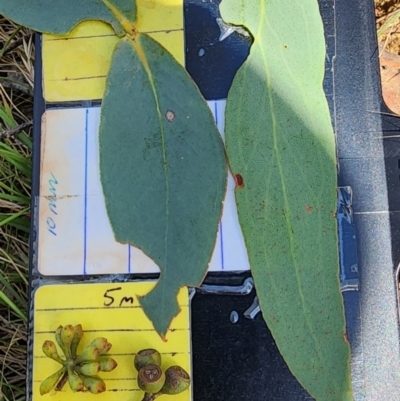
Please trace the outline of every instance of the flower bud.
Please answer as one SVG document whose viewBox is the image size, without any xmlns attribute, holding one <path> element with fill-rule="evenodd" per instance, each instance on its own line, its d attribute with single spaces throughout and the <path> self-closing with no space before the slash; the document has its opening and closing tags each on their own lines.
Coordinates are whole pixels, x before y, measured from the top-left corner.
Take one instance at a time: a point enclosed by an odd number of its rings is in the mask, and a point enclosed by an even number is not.
<svg viewBox="0 0 400 401">
<path fill-rule="evenodd" d="M 97 361 L 100 365 L 100 371 L 107 372 L 109 372 L 113 370 L 118 366 L 116 361 L 113 359 L 109 357 L 106 357 L 102 356 L 97 359 Z"/>
<path fill-rule="evenodd" d="M 82 375 L 79 375 L 88 391 L 94 394 L 99 394 L 105 391 L 106 391 L 106 386 L 103 380 L 102 380 L 98 377 L 93 377 L 87 376 L 80 374 Z"/>
<path fill-rule="evenodd" d="M 80 324 L 73 327 L 73 336 L 71 344 L 71 354 L 72 358 L 75 358 L 76 356 L 77 351 L 79 343 L 83 336 L 83 332 L 82 325 Z"/>
<path fill-rule="evenodd" d="M 61 342 L 63 343 L 65 350 L 65 355 L 67 358 L 71 358 L 71 345 L 72 339 L 74 336 L 74 327 L 69 324 L 66 326 L 64 326 L 60 333 L 61 337 Z"/>
<path fill-rule="evenodd" d="M 83 352 L 83 353 L 77 356 L 76 361 L 75 359 L 76 364 L 80 364 L 86 362 L 92 362 L 96 360 L 100 355 L 99 349 L 94 347 L 87 347 Z"/>
<path fill-rule="evenodd" d="M 42 347 L 42 349 L 45 355 L 50 358 L 56 361 L 61 364 L 64 364 L 64 362 L 59 355 L 55 344 L 53 341 L 45 341 Z"/>
<path fill-rule="evenodd" d="M 97 338 L 90 343 L 88 347 L 92 347 L 97 348 L 99 349 L 100 355 L 106 354 L 111 348 L 112 346 L 112 344 L 108 342 L 106 338 L 98 337 L 100 338 Z"/>
<path fill-rule="evenodd" d="M 68 369 L 68 379 L 69 385 L 72 391 L 75 392 L 79 392 L 84 390 L 84 385 L 83 381 L 72 369 Z"/>
<path fill-rule="evenodd" d="M 66 370 L 65 366 L 58 371 L 47 378 L 41 383 L 40 388 L 40 395 L 44 395 L 48 393 L 54 389 L 66 371 Z"/>
<path fill-rule="evenodd" d="M 100 370 L 101 365 L 100 364 L 99 362 L 88 362 L 90 363 L 83 364 L 79 369 L 82 374 L 89 376 L 93 376 L 97 375 Z"/>
<path fill-rule="evenodd" d="M 61 339 L 61 333 L 63 329 L 63 326 L 60 325 L 57 329 L 55 333 L 55 337 L 57 342 L 65 356 L 67 357 L 67 352 L 63 342 Z"/>
</svg>

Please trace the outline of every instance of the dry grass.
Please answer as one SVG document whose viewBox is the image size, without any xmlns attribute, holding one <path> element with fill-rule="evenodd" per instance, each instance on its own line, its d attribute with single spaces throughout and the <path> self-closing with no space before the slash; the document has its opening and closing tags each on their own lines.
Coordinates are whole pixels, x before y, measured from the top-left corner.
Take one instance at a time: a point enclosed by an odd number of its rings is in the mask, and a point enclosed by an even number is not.
<svg viewBox="0 0 400 401">
<path fill-rule="evenodd" d="M 383 44 L 384 49 L 394 54 L 400 54 L 400 0 L 375 0 L 375 8 L 376 20 L 378 35 L 378 41 Z"/>
<path fill-rule="evenodd" d="M 31 161 L 32 142 L 30 138 L 30 122 L 32 118 L 33 71 L 34 50 L 32 33 L 0 17 L 0 401 L 25 400 L 26 352 L 28 264 L 28 248 L 30 217 Z M 17 128 L 22 125 L 26 128 L 23 132 Z"/>
</svg>

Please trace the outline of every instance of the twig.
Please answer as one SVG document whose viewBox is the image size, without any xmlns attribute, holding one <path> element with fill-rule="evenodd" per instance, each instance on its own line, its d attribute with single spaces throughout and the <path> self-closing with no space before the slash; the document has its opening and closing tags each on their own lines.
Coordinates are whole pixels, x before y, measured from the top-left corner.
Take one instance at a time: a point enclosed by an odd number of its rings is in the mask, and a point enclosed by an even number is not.
<svg viewBox="0 0 400 401">
<path fill-rule="evenodd" d="M 143 397 L 142 401 L 153 401 L 160 395 L 162 394 L 160 393 L 153 394 L 149 393 L 145 393 L 144 397 Z"/>
<path fill-rule="evenodd" d="M 61 391 L 64 386 L 68 381 L 68 372 L 66 371 L 61 378 L 57 384 L 55 388 L 55 391 Z"/>
<path fill-rule="evenodd" d="M 14 128 L 6 130 L 0 133 L 0 139 L 8 138 L 18 133 L 28 127 L 32 125 L 32 121 L 29 122 L 25 123 L 24 123 Z"/>
<path fill-rule="evenodd" d="M 10 37 L 8 41 L 4 44 L 3 48 L 0 51 L 0 58 L 1 58 L 10 52 L 11 52 L 20 46 L 26 38 L 29 38 L 31 34 L 30 33 L 26 34 L 25 34 L 21 37 L 17 39 L 13 42 L 12 41 L 17 34 L 21 31 L 22 27 L 21 25 Z"/>
<path fill-rule="evenodd" d="M 14 89 L 20 91 L 29 96 L 33 96 L 33 90 L 27 85 L 25 83 L 7 78 L 0 78 L 0 82 L 4 88 Z"/>
</svg>

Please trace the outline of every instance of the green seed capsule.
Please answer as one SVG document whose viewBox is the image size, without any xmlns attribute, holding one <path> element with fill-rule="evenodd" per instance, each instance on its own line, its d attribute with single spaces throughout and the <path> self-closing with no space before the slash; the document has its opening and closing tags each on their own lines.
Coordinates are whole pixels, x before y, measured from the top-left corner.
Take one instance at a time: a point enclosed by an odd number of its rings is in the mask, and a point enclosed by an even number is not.
<svg viewBox="0 0 400 401">
<path fill-rule="evenodd" d="M 40 388 L 40 395 L 44 395 L 52 391 L 56 386 L 66 371 L 66 368 L 61 368 L 61 369 L 47 378 L 41 383 Z"/>
<path fill-rule="evenodd" d="M 138 384 L 139 388 L 147 393 L 153 394 L 159 392 L 162 388 L 164 384 L 165 380 L 165 374 L 163 370 L 159 366 L 155 365 L 147 365 L 139 370 L 138 375 Z"/>
<path fill-rule="evenodd" d="M 42 347 L 42 349 L 45 355 L 50 358 L 56 361 L 61 364 L 64 364 L 64 362 L 59 355 L 56 347 L 55 343 L 51 341 L 45 341 Z"/>
<path fill-rule="evenodd" d="M 166 378 L 165 379 L 165 383 L 161 391 L 161 393 L 165 394 L 174 395 L 178 394 L 186 390 L 190 385 L 190 377 L 184 369 L 179 366 L 172 366 L 166 370 L 165 374 Z"/>
<path fill-rule="evenodd" d="M 154 365 L 161 366 L 161 355 L 157 350 L 153 349 L 145 349 L 140 351 L 135 355 L 134 364 L 134 365 L 137 371 L 138 371 L 142 368 L 148 365 Z"/>
</svg>

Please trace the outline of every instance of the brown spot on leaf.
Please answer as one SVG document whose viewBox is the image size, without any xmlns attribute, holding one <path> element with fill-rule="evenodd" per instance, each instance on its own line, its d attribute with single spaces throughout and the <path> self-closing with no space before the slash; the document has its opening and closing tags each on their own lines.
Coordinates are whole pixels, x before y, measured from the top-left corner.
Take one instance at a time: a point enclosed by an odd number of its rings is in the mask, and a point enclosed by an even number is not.
<svg viewBox="0 0 400 401">
<path fill-rule="evenodd" d="M 236 186 L 236 188 L 240 188 L 238 189 L 244 188 L 244 184 L 243 177 L 239 174 L 234 174 L 234 178 Z"/>
<path fill-rule="evenodd" d="M 313 209 L 310 205 L 307 205 L 305 210 L 306 210 L 307 213 L 311 213 Z"/>
<path fill-rule="evenodd" d="M 347 333 L 345 332 L 343 332 L 343 338 L 345 342 L 345 343 L 349 344 L 349 339 L 348 341 Z"/>
<path fill-rule="evenodd" d="M 172 111 L 170 110 L 169 109 L 165 115 L 166 119 L 170 122 L 172 122 L 173 121 L 175 117 L 175 113 Z"/>
</svg>

